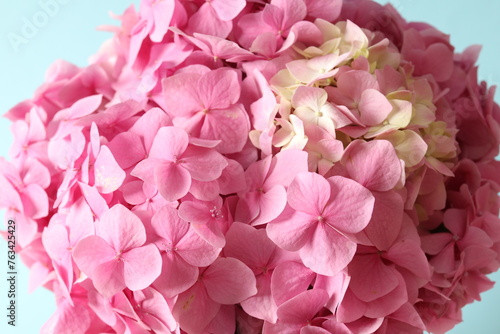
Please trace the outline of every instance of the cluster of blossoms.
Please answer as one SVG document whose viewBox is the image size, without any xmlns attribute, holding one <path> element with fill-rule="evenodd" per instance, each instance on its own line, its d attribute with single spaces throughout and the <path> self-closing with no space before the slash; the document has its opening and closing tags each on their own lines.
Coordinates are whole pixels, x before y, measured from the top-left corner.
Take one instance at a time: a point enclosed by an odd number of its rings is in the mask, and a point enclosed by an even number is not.
<svg viewBox="0 0 500 334">
<path fill-rule="evenodd" d="M 186 333 L 190 334 L 275 333 L 443 333 L 461 321 L 461 309 L 494 284 L 485 276 L 500 267 L 499 162 L 495 161 L 500 141 L 500 107 L 493 102 L 494 89 L 477 82 L 477 46 L 455 55 L 448 37 L 427 24 L 405 22 L 391 6 L 382 6 L 369 0 L 143 0 L 138 13 L 132 6 L 119 18 L 122 27 L 104 27 L 116 34 L 83 69 L 59 60 L 48 71 L 46 81 L 31 98 L 8 111 L 15 139 L 10 155 L 12 162 L 0 159 L 0 204 L 18 224 L 19 254 L 31 270 L 30 289 L 43 286 L 55 292 L 58 309 L 42 329 L 42 333 Z"/>
</svg>

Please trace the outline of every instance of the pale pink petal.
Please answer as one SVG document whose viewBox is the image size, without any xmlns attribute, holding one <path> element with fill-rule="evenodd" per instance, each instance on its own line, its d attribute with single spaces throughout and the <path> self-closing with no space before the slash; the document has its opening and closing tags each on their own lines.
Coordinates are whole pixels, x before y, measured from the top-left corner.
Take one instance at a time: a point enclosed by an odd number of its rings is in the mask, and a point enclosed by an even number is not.
<svg viewBox="0 0 500 334">
<path fill-rule="evenodd" d="M 79 240 L 90 235 L 94 234 L 95 227 L 94 226 L 94 221 L 91 209 L 84 200 L 85 199 L 81 198 L 71 207 L 67 217 L 67 222 L 69 221 L 71 225 L 69 236 L 70 247 L 74 247 Z"/>
<path fill-rule="evenodd" d="M 255 276 L 251 270 L 242 262 L 233 258 L 218 258 L 206 270 L 203 274 L 203 282 L 206 286 L 207 292 L 211 299 L 222 304 L 235 304 L 240 302 L 257 293 Z"/>
<path fill-rule="evenodd" d="M 126 177 L 126 173 L 122 170 L 114 158 L 113 155 L 107 146 L 101 146 L 99 155 L 98 155 L 94 164 L 95 182 L 95 186 L 101 193 L 106 194 L 111 193 L 118 189 L 121 185 Z"/>
<path fill-rule="evenodd" d="M 164 36 L 168 30 L 172 17 L 174 13 L 174 9 L 176 5 L 174 0 L 163 0 L 161 1 L 154 1 L 152 4 L 152 11 L 154 19 L 154 28 L 150 35 L 152 42 L 161 42 Z"/>
<path fill-rule="evenodd" d="M 48 196 L 45 190 L 37 184 L 30 184 L 25 186 L 21 193 L 21 198 L 23 205 L 24 213 L 28 216 L 34 219 L 46 217 L 48 213 L 48 207 L 49 205 L 48 200 Z"/>
</svg>

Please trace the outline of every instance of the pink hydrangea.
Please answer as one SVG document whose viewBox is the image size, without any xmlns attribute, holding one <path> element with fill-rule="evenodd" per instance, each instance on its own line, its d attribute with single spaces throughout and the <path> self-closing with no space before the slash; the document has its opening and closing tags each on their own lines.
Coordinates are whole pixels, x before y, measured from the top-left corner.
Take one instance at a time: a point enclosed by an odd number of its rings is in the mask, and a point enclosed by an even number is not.
<svg viewBox="0 0 500 334">
<path fill-rule="evenodd" d="M 461 320 L 461 309 L 494 285 L 486 275 L 500 269 L 499 175 L 500 108 L 494 101 L 494 88 L 478 82 L 476 62 L 480 48 L 475 45 L 456 55 L 447 35 L 424 23 L 407 23 L 391 5 L 382 6 L 371 0 L 162 0 L 143 0 L 138 10 L 131 6 L 119 17 L 122 26 L 106 28 L 114 33 L 113 43 L 107 44 L 83 69 L 60 60 L 49 68 L 45 82 L 33 95 L 7 112 L 14 136 L 9 160 L 0 159 L 0 205 L 17 224 L 20 238 L 16 249 L 33 274 L 29 289 L 44 285 L 55 293 L 58 309 L 42 328 L 41 333 L 268 333 L 445 333 Z"/>
</svg>

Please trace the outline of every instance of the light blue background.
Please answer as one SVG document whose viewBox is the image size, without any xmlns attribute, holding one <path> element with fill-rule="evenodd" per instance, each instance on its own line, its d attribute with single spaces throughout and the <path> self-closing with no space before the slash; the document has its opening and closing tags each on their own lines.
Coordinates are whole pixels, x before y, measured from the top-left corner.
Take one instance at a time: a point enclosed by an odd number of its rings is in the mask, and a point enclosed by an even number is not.
<svg viewBox="0 0 500 334">
<path fill-rule="evenodd" d="M 128 6 L 129 1 L 109 0 L 101 1 L 61 0 L 58 10 L 45 23 L 39 13 L 43 8 L 41 4 L 52 0 L 21 0 L 17 1 L 1 1 L 0 6 L 0 114 L 4 114 L 7 110 L 18 102 L 31 97 L 34 91 L 43 81 L 45 71 L 54 60 L 61 58 L 81 66 L 86 66 L 88 57 L 97 51 L 102 42 L 111 37 L 109 33 L 96 31 L 96 27 L 103 24 L 117 24 L 108 15 L 109 10 L 119 14 Z M 496 17 L 500 11 L 500 2 L 484 0 L 467 1 L 439 0 L 393 0 L 393 5 L 407 20 L 422 21 L 430 23 L 451 36 L 452 44 L 460 51 L 470 44 L 480 44 L 484 45 L 479 61 L 480 67 L 480 78 L 496 85 L 500 84 L 500 67 L 498 62 L 500 49 L 500 25 Z M 15 333 L 22 334 L 37 333 L 42 325 L 56 309 L 52 293 L 42 288 L 29 295 L 27 293 L 28 271 L 24 267 L 20 270 L 18 278 L 18 326 L 14 329 L 6 324 L 7 289 L 5 280 L 7 245 L 1 238 L 0 243 L 0 333 Z M 500 286 L 483 294 L 483 301 L 467 306 L 464 311 L 464 322 L 453 329 L 450 334 L 467 334 L 471 333 L 492 334 L 500 333 Z M 38 14 L 41 25 L 36 34 L 16 50 L 9 41 L 8 33 L 20 34 L 25 18 L 32 21 Z M 10 124 L 6 119 L 0 118 L 0 156 L 6 157 L 12 142 L 12 136 L 9 129 Z M 489 276 L 494 280 L 500 281 L 500 273 Z M 498 94 L 496 100 L 500 101 Z"/>
</svg>

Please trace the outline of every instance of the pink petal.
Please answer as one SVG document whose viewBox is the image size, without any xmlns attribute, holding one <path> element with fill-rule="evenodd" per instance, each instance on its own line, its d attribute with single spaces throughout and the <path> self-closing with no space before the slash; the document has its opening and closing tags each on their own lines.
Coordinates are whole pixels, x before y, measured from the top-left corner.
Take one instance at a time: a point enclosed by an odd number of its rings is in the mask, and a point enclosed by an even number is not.
<svg viewBox="0 0 500 334">
<path fill-rule="evenodd" d="M 160 274 L 153 284 L 162 294 L 170 298 L 174 297 L 185 291 L 195 284 L 198 278 L 199 271 L 198 268 L 185 262 L 183 259 L 174 252 L 165 252 L 162 257 L 163 260 Z"/>
<path fill-rule="evenodd" d="M 68 249 L 69 243 L 68 232 L 66 228 L 63 224 L 53 224 L 53 223 L 44 229 L 42 236 L 42 241 L 45 249 L 50 258 L 58 262 L 62 261 L 64 257 L 68 256 L 69 252 Z"/>
<path fill-rule="evenodd" d="M 280 247 L 286 250 L 293 251 L 298 250 L 304 246 L 312 236 L 316 223 L 315 221 L 317 217 L 298 211 L 295 211 L 291 208 L 287 206 L 281 215 L 273 221 L 269 222 L 266 228 L 267 233 L 270 239 L 276 243 Z"/>
<path fill-rule="evenodd" d="M 340 176 L 334 176 L 327 179 L 331 189 L 330 200 L 325 208 L 322 216 L 325 218 L 326 223 L 331 225 L 340 231 L 350 233 L 357 233 L 366 227 L 371 218 L 374 204 L 374 198 L 370 191 L 365 188 L 358 183 L 350 179 Z"/>
<path fill-rule="evenodd" d="M 362 92 L 358 107 L 360 112 L 360 121 L 364 124 L 368 126 L 374 126 L 379 124 L 383 122 L 392 110 L 392 106 L 385 96 L 377 90 L 373 89 L 368 89 Z"/>
<path fill-rule="evenodd" d="M 203 108 L 197 92 L 197 83 L 200 77 L 200 74 L 190 73 L 180 73 L 166 78 L 162 80 L 163 91 L 165 98 L 165 105 L 168 106 L 167 112 L 171 112 L 172 115 L 187 115 L 194 112 L 201 111 Z"/>
<path fill-rule="evenodd" d="M 187 222 L 190 222 L 193 229 L 201 238 L 216 248 L 222 248 L 225 244 L 225 239 L 223 233 L 218 225 L 215 217 L 212 217 L 211 208 L 206 204 L 208 203 L 187 201 L 182 203 L 179 208 L 179 216 Z M 218 211 L 217 207 L 213 208 Z"/>
<path fill-rule="evenodd" d="M 180 218 L 177 210 L 168 206 L 163 206 L 160 210 L 156 212 L 152 218 L 151 223 L 152 227 L 157 235 L 164 239 L 170 244 L 174 247 L 176 246 L 188 231 L 189 225 Z"/>
<path fill-rule="evenodd" d="M 241 11 L 245 7 L 246 3 L 244 0 L 214 0 L 210 2 L 210 3 L 220 19 L 227 21 L 234 19 Z"/>
<path fill-rule="evenodd" d="M 122 170 L 114 158 L 113 155 L 107 146 L 101 146 L 100 152 L 96 159 L 94 164 L 95 182 L 96 187 L 101 193 L 106 194 L 111 193 L 118 189 L 121 185 L 126 177 L 126 173 Z"/>
<path fill-rule="evenodd" d="M 209 266 L 212 262 L 213 263 L 218 256 L 220 252 L 220 248 L 215 247 L 210 243 L 201 238 L 197 232 L 191 227 L 186 234 L 182 239 L 177 245 L 177 254 L 183 258 L 186 262 L 194 266 L 201 267 Z"/>
<path fill-rule="evenodd" d="M 274 300 L 278 306 L 296 296 L 302 292 L 307 290 L 309 286 L 317 275 L 312 271 L 299 262 L 290 261 L 288 262 L 284 262 L 278 265 L 274 270 L 272 274 L 271 285 L 271 289 Z"/>
<path fill-rule="evenodd" d="M 112 260 L 116 256 L 116 251 L 104 240 L 98 236 L 89 236 L 79 241 L 73 251 L 73 257 L 77 265 L 85 274 L 91 278 L 93 278 L 93 273 L 95 268 L 104 262 Z"/>
<path fill-rule="evenodd" d="M 112 141 L 107 145 L 111 151 L 119 166 L 124 169 L 134 166 L 140 161 L 146 158 L 147 156 L 143 143 L 141 139 L 137 134 L 130 132 L 123 132 L 114 137 Z M 126 150 L 122 149 L 126 147 Z"/>
<path fill-rule="evenodd" d="M 277 185 L 272 188 L 259 196 L 259 202 L 258 204 L 260 211 L 258 215 L 252 223 L 253 226 L 264 224 L 268 223 L 274 219 L 279 216 L 284 209 L 286 205 L 287 201 L 287 196 L 286 191 L 283 186 Z"/>
<path fill-rule="evenodd" d="M 213 149 L 194 146 L 189 146 L 182 157 L 183 162 L 182 165 L 190 173 L 192 178 L 201 181 L 211 181 L 216 179 L 221 176 L 222 171 L 228 164 L 227 160 L 219 153 Z"/>
<path fill-rule="evenodd" d="M 312 216 L 318 216 L 322 213 L 323 209 L 328 201 L 330 194 L 330 186 L 327 180 L 315 173 L 304 172 L 298 174 L 290 185 L 287 192 L 288 202 L 291 207 L 298 211 L 304 212 Z"/>
<path fill-rule="evenodd" d="M 130 173 L 131 175 L 136 177 L 142 180 L 147 183 L 155 184 L 155 170 L 157 166 L 163 164 L 156 159 L 144 159 L 135 165 L 134 169 Z"/>
<path fill-rule="evenodd" d="M 316 18 L 320 18 L 330 22 L 333 22 L 340 14 L 342 6 L 342 0 L 304 0 L 307 7 L 307 12 L 308 16 Z"/>
<path fill-rule="evenodd" d="M 352 259 L 356 251 L 356 243 L 348 239 L 337 231 L 330 227 L 324 224 L 318 224 L 313 233 L 312 237 L 299 252 L 301 258 L 306 266 L 315 272 L 322 275 L 331 276 L 335 275 L 347 266 Z"/>
<path fill-rule="evenodd" d="M 273 298 L 271 291 L 271 275 L 267 273 L 266 274 L 258 275 L 256 278 L 257 294 L 241 302 L 241 305 L 244 311 L 250 315 L 257 318 L 274 323 L 277 319 L 277 306 Z"/>
<path fill-rule="evenodd" d="M 101 294 L 108 298 L 123 290 L 126 286 L 124 279 L 124 262 L 117 259 L 112 259 L 112 260 L 102 263 L 96 267 L 93 271 L 92 276 L 92 280 L 95 287 Z"/>
<path fill-rule="evenodd" d="M 209 324 L 216 315 L 220 308 L 220 304 L 212 300 L 208 295 L 205 287 L 201 281 L 200 281 L 188 290 L 180 294 L 173 308 L 172 313 L 179 324 L 182 330 L 188 333 L 202 333 L 203 329 Z"/>
<path fill-rule="evenodd" d="M 349 273 L 351 276 L 350 287 L 353 293 L 362 301 L 369 302 L 387 294 L 391 291 L 395 289 L 399 282 L 398 278 L 394 273 L 395 269 L 384 264 L 379 256 L 375 254 L 373 255 L 356 255 L 349 265 Z"/>
<path fill-rule="evenodd" d="M 117 204 L 104 213 L 101 218 L 96 224 L 96 234 L 101 237 L 117 252 L 127 251 L 132 248 L 138 247 L 144 244 L 146 240 L 146 235 L 143 223 L 141 221 L 136 215 L 120 204 Z"/>
<path fill-rule="evenodd" d="M 71 247 L 75 246 L 77 242 L 83 238 L 94 234 L 94 221 L 92 212 L 86 202 L 81 198 L 71 207 L 67 217 L 67 221 L 71 222 L 71 226 L 69 235 L 69 239 Z"/>
<path fill-rule="evenodd" d="M 417 276 L 430 281 L 431 275 L 431 271 L 428 260 L 419 244 L 412 240 L 404 240 L 404 239 L 399 242 L 395 243 L 384 255 L 383 257 L 408 270 Z"/>
<path fill-rule="evenodd" d="M 280 305 L 277 312 L 280 321 L 296 324 L 305 324 L 314 318 L 317 312 L 321 310 L 328 300 L 328 294 L 323 289 L 311 289 L 303 292 Z"/>
<path fill-rule="evenodd" d="M 390 248 L 398 236 L 399 235 L 402 223 L 404 210 L 403 206 L 404 204 L 402 198 L 398 193 L 391 191 L 387 192 L 374 192 L 372 193 L 375 198 L 375 202 L 372 216 L 370 221 L 364 231 L 377 249 L 384 251 Z"/>
<path fill-rule="evenodd" d="M 245 177 L 244 170 L 240 163 L 231 159 L 227 159 L 228 165 L 223 171 L 220 178 L 219 177 L 217 181 L 219 184 L 220 193 L 223 195 L 228 195 L 232 193 L 237 193 L 244 190 L 246 187 L 246 182 Z"/>
<path fill-rule="evenodd" d="M 385 140 L 375 140 L 368 142 L 360 141 L 356 140 L 348 146 L 341 160 L 348 170 L 351 177 L 370 190 L 385 191 L 392 189 L 400 179 L 402 171 L 401 165 L 393 147 L 391 143 Z"/>
<path fill-rule="evenodd" d="M 188 171 L 178 164 L 161 164 L 156 166 L 154 172 L 156 186 L 157 185 L 159 193 L 168 201 L 174 201 L 180 199 L 188 193 L 191 183 L 191 177 Z"/>
<path fill-rule="evenodd" d="M 46 217 L 48 213 L 48 197 L 46 192 L 37 184 L 29 184 L 24 187 L 21 194 L 21 198 L 23 203 L 24 213 L 34 219 Z"/>
<path fill-rule="evenodd" d="M 148 152 L 151 147 L 155 137 L 158 131 L 161 127 L 173 125 L 170 118 L 162 109 L 158 108 L 152 108 L 139 118 L 129 131 L 132 133 L 134 133 L 142 137 L 144 141 L 144 146 Z"/>
<path fill-rule="evenodd" d="M 154 244 L 149 244 L 142 247 L 132 249 L 122 255 L 124 260 L 124 280 L 126 285 L 130 290 L 135 291 L 144 289 L 153 283 L 154 280 L 160 275 L 162 263 L 160 253 Z"/>
<path fill-rule="evenodd" d="M 174 9 L 176 5 L 174 0 L 169 0 L 167 1 L 164 0 L 160 1 L 156 1 L 152 3 L 152 11 L 154 18 L 154 28 L 150 35 L 152 42 L 161 42 L 164 36 L 168 30 L 172 17 L 174 13 Z"/>
<path fill-rule="evenodd" d="M 200 7 L 198 11 L 191 16 L 188 27 L 186 31 L 190 33 L 196 32 L 223 38 L 226 38 L 230 32 L 232 28 L 232 21 L 227 21 L 221 20 L 214 9 L 209 3 L 205 3 Z"/>
<path fill-rule="evenodd" d="M 209 111 L 205 117 L 203 124 L 200 131 L 200 138 L 215 140 L 221 140 L 221 143 L 215 148 L 222 153 L 237 153 L 242 149 L 248 139 L 248 134 L 250 127 L 248 116 L 242 105 L 233 105 L 222 109 Z"/>
<path fill-rule="evenodd" d="M 198 86 L 200 97 L 204 104 L 205 108 L 209 110 L 216 109 L 225 109 L 237 102 L 240 96 L 240 82 L 236 71 L 229 69 L 222 68 L 206 73 L 199 81 Z"/>
<path fill-rule="evenodd" d="M 219 184 L 217 180 L 209 181 L 200 181 L 193 179 L 191 181 L 191 185 L 189 189 L 189 193 L 197 199 L 204 201 L 212 201 L 216 199 L 219 195 L 220 191 Z"/>
<path fill-rule="evenodd" d="M 288 29 L 295 23 L 302 20 L 306 17 L 307 11 L 305 4 L 302 0 L 273 0 L 270 4 L 282 10 L 283 14 L 282 23 L 281 21 L 281 26 L 277 27 L 284 31 Z"/>
<path fill-rule="evenodd" d="M 168 161 L 176 162 L 184 152 L 188 146 L 189 140 L 188 134 L 182 129 L 171 126 L 160 128 L 157 133 L 153 142 L 149 155 L 150 158 L 155 158 Z"/>
<path fill-rule="evenodd" d="M 222 304 L 235 304 L 240 302 L 257 293 L 255 276 L 249 268 L 242 262 L 233 258 L 218 258 L 203 274 L 203 282 L 206 287 L 208 295 L 215 301 Z"/>
<path fill-rule="evenodd" d="M 261 229 L 257 230 L 251 226 L 237 222 L 234 222 L 231 226 L 226 235 L 227 242 L 224 250 L 225 256 L 232 257 L 239 259 L 252 269 L 256 273 L 260 273 L 262 269 L 260 268 L 266 268 L 277 246 L 268 238 L 265 230 Z"/>
<path fill-rule="evenodd" d="M 141 181 L 137 180 L 138 181 L 132 181 L 127 183 L 123 185 L 122 189 L 123 193 L 123 196 L 126 202 L 133 205 L 138 205 L 143 203 L 147 200 L 147 196 L 144 194 L 143 189 L 143 184 L 145 184 Z"/>
<path fill-rule="evenodd" d="M 291 149 L 281 151 L 274 156 L 269 167 L 270 171 L 265 183 L 266 187 L 271 187 L 275 185 L 279 185 L 287 187 L 292 183 L 297 174 L 308 171 L 307 160 L 307 153 L 303 151 Z"/>
</svg>

